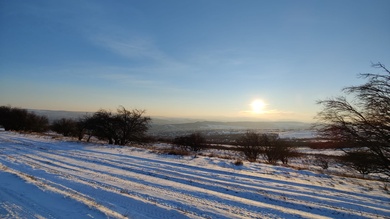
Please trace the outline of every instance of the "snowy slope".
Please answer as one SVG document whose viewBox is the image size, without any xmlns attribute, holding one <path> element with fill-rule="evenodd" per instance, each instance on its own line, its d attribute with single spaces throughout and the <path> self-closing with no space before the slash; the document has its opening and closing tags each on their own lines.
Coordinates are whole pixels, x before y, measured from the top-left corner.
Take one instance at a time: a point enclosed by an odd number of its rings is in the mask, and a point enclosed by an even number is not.
<svg viewBox="0 0 390 219">
<path fill-rule="evenodd" d="M 196 158 L 161 155 L 139 148 L 87 144 L 54 140 L 47 137 L 23 135 L 9 132 L 0 132 L 0 218 L 217 218 L 390 218 L 390 195 L 384 188 L 383 182 L 318 174 L 313 172 L 257 163 L 248 163 L 244 162 L 244 166 L 236 167 L 230 161 L 217 158 L 200 157 Z"/>
</svg>

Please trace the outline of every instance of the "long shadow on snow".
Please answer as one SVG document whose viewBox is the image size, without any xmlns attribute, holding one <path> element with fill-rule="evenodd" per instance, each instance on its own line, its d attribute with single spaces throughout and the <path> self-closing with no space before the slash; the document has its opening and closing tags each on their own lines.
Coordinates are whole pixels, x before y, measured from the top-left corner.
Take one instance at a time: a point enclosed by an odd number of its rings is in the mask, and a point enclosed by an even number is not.
<svg viewBox="0 0 390 219">
<path fill-rule="evenodd" d="M 34 147 L 43 150 L 65 150 L 67 151 L 76 149 L 77 151 L 81 151 L 99 153 L 105 155 L 109 155 L 119 157 L 135 159 L 144 161 L 157 163 L 186 168 L 194 169 L 206 172 L 210 172 L 209 169 L 196 166 L 187 165 L 182 163 L 178 164 L 164 161 L 138 157 L 129 155 L 121 155 L 112 153 L 86 149 L 87 148 L 79 148 L 82 147 L 86 147 L 78 142 L 71 142 L 73 144 L 69 144 L 70 142 L 44 142 L 27 139 L 20 140 L 20 138 L 16 137 L 13 140 L 20 141 L 22 146 L 32 146 L 35 144 L 43 145 L 42 144 L 49 146 L 45 147 L 38 146 Z M 252 180 L 269 181 L 274 183 L 278 183 L 301 187 L 309 187 L 313 189 L 320 190 L 327 190 L 333 192 L 358 196 L 365 198 L 369 198 L 377 200 L 379 199 L 386 202 L 390 202 L 390 199 L 350 192 L 330 188 L 326 188 L 319 186 L 311 185 L 307 185 L 294 182 L 287 182 L 282 180 L 270 179 L 265 178 L 256 176 L 249 176 L 237 173 L 219 170 L 213 170 L 213 172 L 225 175 L 233 175 Z M 193 170 L 188 172 L 193 173 Z M 310 195 L 311 193 L 305 193 Z M 31 147 L 26 148 L 32 149 Z M 57 144 L 60 143 L 60 145 Z"/>
<path fill-rule="evenodd" d="M 52 168 L 51 166 L 77 172 L 77 169 L 66 168 L 62 166 L 57 164 L 53 165 L 55 163 L 45 161 L 26 155 L 27 150 L 23 152 L 19 150 L 14 152 L 19 152 L 18 154 L 36 162 L 41 167 L 42 172 L 44 171 L 48 174 L 50 174 L 45 171 L 49 171 L 51 175 L 60 176 L 65 176 L 65 178 L 71 178 L 83 181 L 89 184 L 99 185 L 103 187 L 114 189 L 119 191 L 123 188 L 105 183 L 100 182 L 96 182 L 84 177 L 74 174 L 65 173 L 65 175 L 59 175 L 61 172 Z M 163 199 L 148 195 L 136 192 L 132 192 L 133 196 L 142 197 L 148 200 L 154 200 L 158 203 L 169 203 L 177 206 L 177 209 L 181 209 L 185 206 L 185 210 L 199 211 L 199 209 L 190 206 L 184 205 L 182 203 L 167 199 Z M 70 163 L 66 163 L 58 160 L 54 160 L 57 162 L 65 164 L 69 166 L 77 167 L 80 169 L 89 170 L 95 172 L 99 172 L 106 175 L 111 176 L 106 172 L 97 170 L 76 165 Z M 128 177 L 124 178 L 123 176 L 116 174 L 111 174 L 118 178 L 125 180 L 133 179 L 131 181 L 138 181 L 145 184 L 143 181 Z M 260 208 L 256 206 L 254 211 L 258 211 L 262 209 L 269 212 L 278 213 L 278 215 L 282 215 L 280 212 L 266 208 Z M 207 212 L 207 216 L 212 216 L 216 217 L 221 218 L 221 215 L 216 215 L 211 212 Z M 49 155 L 53 155 L 45 151 L 38 154 L 30 153 L 38 156 L 43 157 L 43 153 L 47 153 Z M 78 159 L 82 161 L 97 164 L 94 162 L 86 161 L 84 157 L 83 159 Z M 32 163 L 30 162 L 25 167 L 31 168 Z M 45 159 L 55 161 L 50 157 L 45 156 Z M 43 166 L 41 165 L 47 165 L 51 167 L 42 168 Z M 66 156 L 74 160 L 75 158 L 71 156 Z M 13 166 L 13 163 L 8 163 L 8 166 Z M 158 184 L 152 184 L 156 186 L 164 187 Z M 77 183 L 71 180 L 70 179 L 69 183 Z M 30 152 L 36 152 L 32 149 L 29 149 Z M 40 169 L 36 169 L 34 172 L 38 171 Z M 78 186 L 73 189 L 77 190 Z M 180 191 L 185 192 L 185 189 Z M 286 217 L 292 214 L 287 214 Z M 35 173 L 31 175 L 36 175 Z M 233 204 L 237 204 L 236 202 Z"/>
<path fill-rule="evenodd" d="M 107 183 L 100 182 L 94 181 L 76 174 L 72 174 L 66 173 L 65 178 L 62 178 L 61 181 L 67 181 L 67 185 L 72 184 L 76 185 L 71 188 L 77 191 L 77 190 L 84 191 L 89 190 L 93 187 L 95 187 L 90 185 L 98 185 L 103 188 L 119 191 L 123 190 L 123 188 Z M 125 191 L 130 196 L 141 197 L 146 200 L 152 200 L 156 203 L 169 203 L 169 206 L 175 206 L 176 209 L 193 212 L 198 215 L 196 212 L 202 211 L 200 209 L 170 199 L 164 199 L 152 196 L 134 191 Z M 45 179 L 48 178 L 47 175 L 51 175 L 58 179 L 56 176 L 64 177 L 64 175 L 58 175 L 59 170 L 55 170 L 56 173 L 45 172 L 51 169 L 32 169 L 28 173 L 34 176 L 38 176 Z M 276 214 L 279 216 L 287 217 L 291 217 L 291 214 L 286 214 L 276 210 L 267 208 L 262 208 L 257 206 L 253 206 L 246 209 L 251 210 L 254 212 L 271 213 Z M 127 177 L 122 177 L 121 175 L 111 174 L 118 178 L 125 180 L 131 179 L 134 181 L 138 181 L 146 185 L 158 185 L 160 184 L 145 183 L 135 178 Z M 201 213 L 205 214 L 209 217 L 216 218 L 229 218 L 212 212 L 206 211 Z M 232 201 L 219 198 L 216 202 L 221 201 L 224 203 L 229 203 L 233 206 L 237 206 L 237 204 L 241 204 L 241 206 L 246 206 L 244 204 Z M 106 190 L 98 189 L 104 191 L 108 194 L 118 196 L 115 200 L 124 196 L 119 194 L 110 192 Z M 86 169 L 108 175 L 106 172 L 84 167 Z M 86 183 L 80 183 L 75 181 L 75 179 L 81 181 Z M 38 162 L 42 162 L 36 159 L 30 158 Z M 179 191 L 186 192 L 186 190 L 177 190 Z M 8 163 L 8 166 L 13 166 L 12 164 Z M 72 165 L 73 164 L 65 163 L 68 165 Z M 132 201 L 140 202 L 136 200 L 132 200 Z M 62 185 L 65 183 L 58 183 Z M 146 203 L 141 202 L 142 205 Z M 162 188 L 165 186 L 159 186 Z M 80 189 L 82 187 L 85 189 Z M 93 192 L 92 195 L 93 198 Z"/>
<path fill-rule="evenodd" d="M 82 149 L 82 151 L 98 153 L 105 155 L 110 155 L 116 157 L 130 158 L 147 162 L 151 162 L 179 167 L 195 169 L 202 171 L 209 172 L 209 169 L 200 167 L 183 164 L 175 164 L 175 163 L 156 160 L 128 155 L 120 155 L 112 153 L 107 152 L 103 152 L 92 150 L 88 150 Z M 75 142 L 78 146 L 72 145 L 74 147 L 69 147 L 69 142 L 66 142 L 66 145 L 59 147 L 59 145 L 52 142 L 48 142 L 48 143 L 40 141 L 29 140 L 25 140 L 21 142 L 13 142 L 18 143 L 24 146 L 32 146 L 35 144 L 43 145 L 44 144 L 50 147 L 43 148 L 39 145 L 39 149 L 43 149 L 58 150 L 69 150 L 76 149 L 80 149 L 80 144 Z M 301 186 L 302 184 L 293 182 L 286 183 L 286 181 L 277 180 L 273 179 L 269 179 L 256 176 L 257 177 L 243 175 L 238 173 L 233 173 L 225 171 L 217 170 L 213 170 L 213 173 L 217 173 L 226 175 L 230 175 L 234 174 L 236 176 L 253 180 L 256 179 L 262 181 L 267 181 L 271 182 L 297 186 Z M 307 185 L 303 185 L 305 187 L 309 187 L 317 189 L 328 190 L 332 192 L 344 193 L 354 195 L 356 195 L 356 193 L 342 191 L 334 189 L 328 188 L 324 188 L 319 186 Z M 373 198 L 377 200 L 379 197 L 372 196 L 359 194 L 361 196 L 368 198 Z M 156 175 L 156 177 L 160 178 L 164 178 L 167 176 L 161 175 Z M 383 198 L 384 201 L 388 201 L 389 199 Z M 16 138 L 15 140 L 20 140 L 20 138 Z M 218 187 L 215 187 L 216 191 L 217 191 Z M 120 169 L 122 167 L 116 166 Z M 55 145 L 55 148 L 51 147 Z M 190 173 L 194 173 L 192 170 Z M 311 192 L 306 194 L 312 194 Z M 272 186 L 268 188 L 273 188 Z M 328 196 L 332 198 L 332 196 Z M 31 147 L 28 148 L 32 149 Z"/>
<path fill-rule="evenodd" d="M 296 207 L 301 210 L 307 211 L 309 210 L 314 213 L 312 208 L 305 205 L 273 198 L 260 196 L 261 195 L 253 195 L 259 191 L 254 188 L 248 188 L 251 184 L 242 183 L 248 186 L 240 185 L 234 185 L 233 187 L 241 189 L 250 190 L 245 192 L 241 191 L 237 193 L 233 191 L 227 191 L 226 189 L 212 185 L 205 185 L 191 180 L 196 180 L 196 176 L 189 176 L 178 172 L 154 168 L 136 164 L 132 162 L 132 167 L 124 167 L 124 165 L 129 166 L 131 165 L 125 163 L 100 157 L 92 157 L 93 161 L 85 160 L 86 157 L 77 158 L 73 156 L 69 156 L 65 154 L 60 155 L 75 159 L 82 160 L 82 161 L 96 164 L 100 164 L 117 169 L 124 170 L 135 173 L 172 181 L 205 189 L 220 193 L 231 195 L 255 201 L 263 201 L 272 202 L 277 205 L 284 206 L 288 205 Z M 312 197 L 304 197 L 297 195 L 292 196 L 298 200 L 315 201 L 324 205 L 335 206 L 335 202 L 342 204 L 344 208 L 348 207 L 357 211 L 361 211 L 362 207 L 360 203 L 354 204 L 350 203 L 351 199 L 345 199 L 348 203 L 339 200 L 342 198 L 338 196 L 336 200 L 330 201 L 323 200 Z M 158 188 L 174 190 L 188 193 L 194 196 L 203 197 L 198 195 L 198 192 L 192 192 L 175 188 L 171 186 L 162 186 L 161 184 L 157 184 L 127 176 L 111 173 L 110 175 L 124 180 L 130 180 L 138 182 L 138 183 L 147 184 Z M 267 195 L 273 195 L 281 197 L 285 195 L 281 192 L 271 191 L 267 191 Z M 160 174 L 164 172 L 167 173 L 174 173 L 179 176 L 186 177 L 188 179 L 184 179 L 172 176 L 170 175 L 168 180 L 165 174 Z M 106 172 L 71 164 L 70 165 L 80 168 L 88 169 L 92 171 L 97 171 L 103 174 L 108 174 Z M 329 215 L 322 211 L 329 211 L 334 212 L 335 208 L 327 208 L 315 213 Z M 274 187 L 261 185 L 261 187 L 264 188 L 283 190 L 291 192 L 290 190 L 284 189 L 279 189 Z M 386 212 L 370 209 L 370 211 L 366 211 L 364 212 L 377 213 L 382 212 L 382 214 L 386 214 Z M 207 179 L 202 179 L 202 182 L 216 183 L 216 181 Z M 232 184 L 222 182 L 219 180 L 218 184 L 228 186 L 232 186 Z M 142 168 L 148 170 L 137 170 L 130 168 L 135 167 Z M 150 173 L 156 169 L 161 173 Z M 372 207 L 380 208 L 382 206 L 374 205 Z M 334 199 L 336 197 L 326 196 Z M 256 200 L 260 197 L 263 200 Z M 106 161 L 96 161 L 98 159 Z M 119 165 L 111 164 L 113 163 L 117 163 Z"/>
<path fill-rule="evenodd" d="M 272 179 L 265 178 L 257 176 L 250 176 L 238 173 L 233 173 L 228 171 L 218 170 L 213 169 L 211 172 L 226 175 L 235 175 L 244 178 L 252 180 L 266 181 L 294 186 L 310 188 L 316 190 L 325 190 L 331 192 L 342 194 L 357 196 L 364 198 L 369 198 L 377 200 L 380 199 L 380 200 L 389 202 L 390 198 L 383 198 L 375 196 L 364 194 L 357 193 L 346 191 L 330 188 L 325 188 L 320 186 L 303 184 L 295 182 L 290 182 L 282 180 Z M 83 149 L 83 151 L 88 151 L 96 153 L 104 154 L 108 154 L 108 155 L 121 157 L 144 161 L 157 163 L 174 166 L 179 167 L 183 167 L 189 169 L 193 169 L 206 172 L 210 172 L 210 169 L 201 167 L 184 164 L 180 163 L 180 164 L 147 158 L 143 158 L 135 156 L 129 155 L 120 155 L 112 153 L 96 151 L 87 149 Z M 189 171 L 192 173 L 194 171 Z"/>
<path fill-rule="evenodd" d="M 267 195 L 283 197 L 287 196 L 281 191 L 286 191 L 297 195 L 287 195 L 290 197 L 297 199 L 295 200 L 311 201 L 325 206 L 328 205 L 328 210 L 335 211 L 331 206 L 335 206 L 335 203 L 343 204 L 343 208 L 348 207 L 357 211 L 361 211 L 362 208 L 369 208 L 364 212 L 377 213 L 381 212 L 384 214 L 388 213 L 376 209 L 372 209 L 367 205 L 371 204 L 371 207 L 380 208 L 384 206 L 367 203 L 363 206 L 360 202 L 356 201 L 351 198 L 349 199 L 341 197 L 335 197 L 327 195 L 322 195 L 321 197 L 332 199 L 331 201 L 318 198 L 313 193 L 305 192 L 296 192 L 296 190 L 272 187 L 270 186 L 260 185 L 255 189 L 253 185 L 240 181 L 239 183 L 235 182 L 230 183 L 226 182 L 223 182 L 223 179 L 218 179 L 214 180 L 201 176 L 201 181 L 205 183 L 210 183 L 207 185 L 190 181 L 192 180 L 199 181 L 192 171 L 188 175 L 180 173 L 183 170 L 178 170 L 172 171 L 135 164 L 128 164 L 121 162 L 98 157 L 94 157 L 103 160 L 107 162 L 120 164 L 120 166 L 112 164 L 109 165 L 115 168 L 143 174 L 144 171 L 148 175 L 168 180 L 165 174 L 150 173 L 146 170 L 142 171 L 131 169 L 133 167 L 137 167 L 153 171 L 157 170 L 161 173 L 175 173 L 179 178 L 173 176 L 169 176 L 169 180 L 173 180 L 180 183 L 186 182 L 190 182 L 191 186 L 196 186 L 200 188 L 209 189 L 213 191 L 231 195 L 256 201 L 259 196 L 254 195 L 259 192 L 260 188 L 268 188 L 274 190 L 281 190 L 280 192 L 274 191 L 266 191 Z M 210 184 L 215 184 L 224 185 L 227 187 L 234 187 L 234 189 L 239 189 L 250 190 L 245 192 L 241 191 L 239 193 L 234 191 L 227 192 L 228 190 Z M 280 202 L 296 206 L 301 205 L 296 203 L 268 197 L 264 199 L 275 202 Z M 306 209 L 311 207 L 304 206 Z M 107 163 L 101 162 L 103 164 L 107 165 Z M 125 165 L 130 167 L 123 167 Z"/>
<path fill-rule="evenodd" d="M 192 180 L 198 180 L 197 175 L 202 178 L 202 182 L 205 182 L 210 184 L 217 183 L 220 185 L 235 187 L 237 189 L 242 189 L 249 190 L 255 193 L 260 191 L 256 189 L 264 188 L 268 188 L 273 190 L 277 190 L 284 191 L 296 194 L 297 195 L 289 195 L 301 200 L 311 201 L 315 201 L 320 202 L 324 204 L 334 205 L 335 202 L 343 203 L 348 205 L 351 207 L 353 206 L 358 209 L 361 204 L 359 201 L 354 200 L 350 198 L 336 197 L 328 195 L 321 195 L 326 199 L 332 199 L 332 201 L 324 200 L 317 197 L 317 193 L 313 192 L 297 192 L 293 188 L 289 189 L 285 188 L 279 188 L 268 186 L 262 184 L 257 186 L 260 188 L 253 188 L 255 185 L 240 181 L 235 180 L 230 183 L 226 182 L 222 178 L 213 180 L 208 178 L 206 174 L 202 175 L 193 171 L 190 172 L 186 170 L 181 169 L 175 170 L 170 170 L 164 169 L 157 167 L 152 167 L 144 165 L 139 164 L 133 160 L 127 160 L 127 162 L 119 161 L 113 157 L 113 160 L 107 159 L 108 156 L 103 157 L 99 157 L 93 156 L 92 158 L 95 164 L 98 159 L 106 161 L 106 163 L 100 162 L 98 163 L 107 164 L 107 162 L 111 163 L 110 166 L 119 169 L 130 170 L 128 171 L 137 172 L 133 169 L 129 169 L 129 167 L 136 167 L 146 169 L 148 169 L 143 171 L 149 175 L 152 175 L 164 179 L 168 178 L 166 175 L 162 174 L 151 173 L 151 172 L 158 171 L 162 173 L 174 174 L 182 178 L 176 178 L 170 175 L 170 178 L 179 180 L 184 177 L 188 183 Z M 285 194 L 281 192 L 271 191 L 267 191 L 267 194 L 283 196 Z M 379 208 L 383 206 L 379 205 L 373 204 L 370 206 Z M 124 169 L 124 165 L 129 166 Z M 79 155 L 83 158 L 86 156 Z M 143 172 L 137 171 L 138 174 Z M 151 164 L 149 161 L 148 163 L 150 166 Z M 357 205 L 351 204 L 356 203 Z M 71 158 L 76 158 L 72 156 Z"/>
<path fill-rule="evenodd" d="M 107 187 L 96 188 L 96 186 L 89 185 L 94 183 L 87 180 L 79 179 L 83 177 L 76 177 L 74 178 L 86 183 L 83 183 L 74 181 L 72 177 L 69 178 L 62 175 L 54 174 L 46 171 L 42 169 L 35 169 L 31 168 L 27 170 L 23 169 L 30 175 L 36 177 L 41 180 L 45 183 L 57 187 L 60 185 L 66 188 L 77 192 L 92 198 L 96 198 L 96 194 L 103 198 L 99 199 L 93 199 L 97 204 L 102 205 L 111 209 L 117 211 L 121 210 L 123 215 L 128 214 L 133 215 L 137 217 L 140 214 L 147 214 L 145 216 L 159 218 L 190 218 L 184 214 L 182 214 L 176 209 L 168 209 L 159 207 L 153 203 L 149 203 L 137 200 L 131 197 L 130 194 L 128 196 L 111 191 L 107 190 Z M 120 204 L 120 206 L 115 207 L 110 201 Z M 12 169 L 16 169 L 11 163 L 7 163 Z M 112 190 L 118 190 L 118 188 L 112 188 Z M 134 212 L 135 209 L 138 212 Z"/>
</svg>

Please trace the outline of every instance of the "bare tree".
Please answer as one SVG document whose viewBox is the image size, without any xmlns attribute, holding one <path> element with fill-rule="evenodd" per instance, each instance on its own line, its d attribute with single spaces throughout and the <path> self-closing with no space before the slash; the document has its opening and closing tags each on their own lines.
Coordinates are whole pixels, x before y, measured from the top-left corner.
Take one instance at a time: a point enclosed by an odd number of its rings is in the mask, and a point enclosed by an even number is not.
<svg viewBox="0 0 390 219">
<path fill-rule="evenodd" d="M 354 152 L 349 152 L 349 153 L 342 157 L 342 161 L 356 170 L 364 176 L 370 173 L 376 173 L 381 172 L 380 164 L 377 159 L 372 153 L 368 153 L 365 151 L 352 151 Z"/>
<path fill-rule="evenodd" d="M 236 142 L 247 160 L 251 162 L 256 162 L 261 154 L 269 163 L 275 163 L 279 159 L 279 155 L 275 147 L 277 139 L 278 139 L 278 135 L 270 134 L 260 134 L 250 131 L 249 131 L 242 136 L 243 137 L 238 138 Z"/>
<path fill-rule="evenodd" d="M 251 162 L 256 162 L 260 155 L 261 155 L 267 163 L 274 164 L 280 160 L 284 164 L 288 163 L 289 158 L 295 156 L 295 152 L 287 141 L 280 139 L 278 134 L 260 134 L 250 131 L 239 138 L 236 141 L 240 150 L 244 155 L 247 160 Z"/>
<path fill-rule="evenodd" d="M 149 127 L 150 117 L 143 116 L 146 110 L 137 110 L 137 109 L 130 111 L 127 110 L 122 106 L 117 109 L 117 114 L 114 119 L 116 123 L 116 136 L 118 136 L 118 145 L 125 145 L 131 142 L 138 142 L 143 140 L 147 131 Z"/>
<path fill-rule="evenodd" d="M 47 131 L 49 122 L 47 116 L 39 116 L 31 112 L 29 112 L 25 109 L 16 108 L 9 106 L 0 106 L 0 125 L 4 127 L 5 130 L 25 131 L 42 132 Z"/>
<path fill-rule="evenodd" d="M 78 119 L 76 123 L 77 136 L 79 141 L 80 141 L 85 137 L 83 136 L 87 135 L 87 142 L 89 142 L 93 134 L 93 130 L 90 129 L 88 122 L 90 120 L 91 116 L 87 114 L 85 114 L 85 115 L 79 118 Z"/>
<path fill-rule="evenodd" d="M 93 135 L 103 140 L 108 140 L 109 144 L 125 145 L 131 142 L 142 141 L 145 137 L 145 135 L 149 127 L 150 118 L 142 115 L 146 112 L 143 110 L 136 110 L 128 111 L 123 107 L 119 107 L 116 114 L 109 111 L 104 110 L 100 110 L 91 116 L 84 119 L 84 130 L 91 130 Z"/>
<path fill-rule="evenodd" d="M 189 151 L 198 152 L 206 148 L 206 139 L 199 133 L 191 133 L 193 134 L 188 134 L 190 135 L 176 137 L 173 142 L 174 144 L 184 150 Z"/>
<path fill-rule="evenodd" d="M 85 120 L 86 125 L 85 125 L 87 130 L 91 130 L 92 135 L 102 140 L 108 140 L 109 145 L 110 144 L 114 144 L 114 139 L 118 139 L 117 138 L 115 131 L 115 126 L 114 115 L 109 111 L 108 111 L 101 109 Z"/>
<path fill-rule="evenodd" d="M 316 126 L 320 135 L 329 141 L 337 145 L 341 148 L 349 147 L 355 150 L 344 151 L 350 155 L 359 151 L 358 156 L 355 153 L 354 159 L 359 158 L 361 153 L 366 153 L 371 159 L 375 157 L 376 163 L 375 168 L 375 172 L 380 172 L 390 176 L 390 72 L 383 64 L 379 63 L 372 66 L 383 70 L 385 74 L 372 74 L 370 73 L 360 74 L 360 77 L 368 80 L 364 85 L 347 87 L 343 89 L 344 93 L 353 97 L 352 101 L 348 101 L 345 96 L 324 100 L 317 102 L 324 107 L 317 115 L 318 123 Z M 367 162 L 364 158 L 361 162 Z"/>
<path fill-rule="evenodd" d="M 63 118 L 53 122 L 52 126 L 51 124 L 51 129 L 56 132 L 63 135 L 64 136 L 77 136 L 78 132 L 77 131 L 77 123 L 76 121 L 72 119 Z"/>
<path fill-rule="evenodd" d="M 289 142 L 279 138 L 278 135 L 272 137 L 270 142 L 269 144 L 264 146 L 263 153 L 262 152 L 263 157 L 268 163 L 273 164 L 278 163 L 276 162 L 280 160 L 283 164 L 287 165 L 290 158 L 298 156 L 297 155 L 297 154 L 293 147 L 289 144 Z"/>
<path fill-rule="evenodd" d="M 263 151 L 263 145 L 268 144 L 268 139 L 266 135 L 260 135 L 254 132 L 249 131 L 235 141 L 238 145 L 238 147 L 243 154 L 246 159 L 251 162 L 256 162 L 258 158 Z"/>
</svg>

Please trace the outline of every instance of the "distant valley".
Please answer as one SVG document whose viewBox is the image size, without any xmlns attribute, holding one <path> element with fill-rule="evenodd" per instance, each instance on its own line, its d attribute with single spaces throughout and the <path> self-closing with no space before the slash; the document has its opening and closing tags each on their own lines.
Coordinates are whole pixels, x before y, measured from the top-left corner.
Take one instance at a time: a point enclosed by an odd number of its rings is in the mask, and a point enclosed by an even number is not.
<svg viewBox="0 0 390 219">
<path fill-rule="evenodd" d="M 176 118 L 160 117 L 152 117 L 152 121 L 150 131 L 152 133 L 170 132 L 191 131 L 221 130 L 227 130 L 231 129 L 238 130 L 261 129 L 274 130 L 299 130 L 310 129 L 312 124 L 308 123 L 292 121 L 231 121 L 227 122 L 219 121 L 203 121 L 199 119 Z M 28 111 L 33 112 L 38 115 L 42 115 L 47 116 L 50 122 L 63 118 L 77 119 L 83 116 L 92 114 L 92 112 L 61 111 L 51 110 L 30 110 Z"/>
</svg>

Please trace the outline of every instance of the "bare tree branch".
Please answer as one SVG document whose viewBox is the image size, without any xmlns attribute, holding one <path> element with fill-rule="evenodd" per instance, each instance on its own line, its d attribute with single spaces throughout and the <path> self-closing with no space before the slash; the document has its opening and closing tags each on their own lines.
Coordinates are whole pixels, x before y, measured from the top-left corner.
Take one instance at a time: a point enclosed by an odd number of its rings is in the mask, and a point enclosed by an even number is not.
<svg viewBox="0 0 390 219">
<path fill-rule="evenodd" d="M 318 122 L 316 126 L 317 130 L 322 137 L 337 144 L 341 147 L 354 147 L 360 154 L 363 151 L 377 160 L 375 164 L 375 173 L 379 171 L 390 176 L 390 72 L 382 63 L 378 63 L 373 65 L 373 67 L 382 69 L 386 74 L 374 74 L 370 73 L 360 74 L 360 77 L 367 79 L 366 83 L 362 85 L 347 87 L 342 90 L 345 94 L 354 96 L 353 102 L 349 101 L 343 96 L 331 99 L 316 102 L 324 107 L 317 115 L 316 118 Z M 368 170 L 373 171 L 371 167 L 363 170 Z M 354 158 L 363 156 L 358 156 L 354 154 Z M 356 152 L 349 150 L 351 154 Z"/>
</svg>

